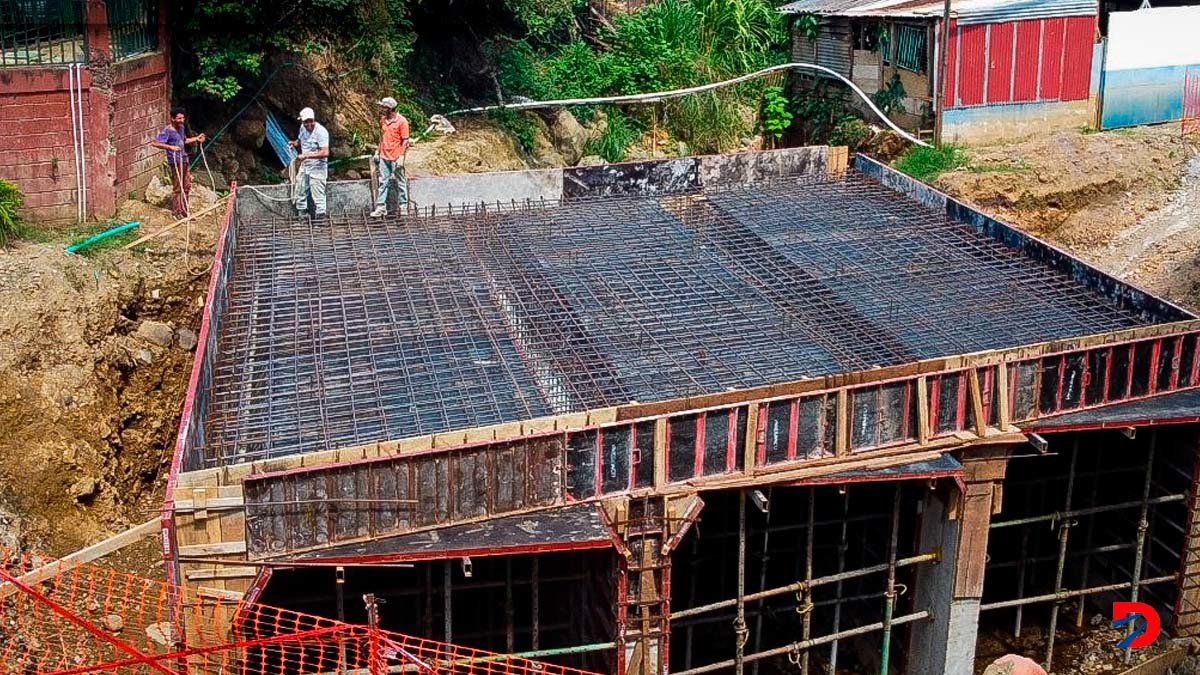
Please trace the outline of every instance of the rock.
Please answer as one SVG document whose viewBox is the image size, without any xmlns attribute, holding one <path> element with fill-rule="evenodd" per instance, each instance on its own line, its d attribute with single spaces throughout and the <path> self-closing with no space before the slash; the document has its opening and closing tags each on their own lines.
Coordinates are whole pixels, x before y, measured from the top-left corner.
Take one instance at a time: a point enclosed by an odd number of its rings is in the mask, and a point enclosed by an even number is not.
<svg viewBox="0 0 1200 675">
<path fill-rule="evenodd" d="M 680 140 L 677 144 L 677 156 L 681 157 L 685 157 L 690 155 L 690 149 L 688 144 Z"/>
<path fill-rule="evenodd" d="M 577 166 L 598 166 L 603 165 L 607 162 L 602 157 L 595 155 L 589 155 L 581 158 Z"/>
<path fill-rule="evenodd" d="M 586 143 L 589 139 L 589 133 L 568 110 L 558 110 L 550 124 L 550 138 L 555 148 L 562 156 L 565 163 L 569 165 L 576 165 L 582 157 Z"/>
<path fill-rule="evenodd" d="M 265 141 L 266 135 L 265 124 L 262 120 L 248 119 L 241 119 L 233 125 L 232 133 L 234 139 L 239 145 L 256 149 L 261 148 Z"/>
<path fill-rule="evenodd" d="M 153 364 L 154 358 L 153 353 L 146 349 L 140 349 L 135 352 L 134 356 L 137 361 L 145 365 Z"/>
<path fill-rule="evenodd" d="M 124 627 L 124 622 L 122 616 L 115 614 L 109 614 L 104 617 L 101 622 L 103 628 L 107 631 L 113 633 L 118 633 L 122 631 Z"/>
<path fill-rule="evenodd" d="M 345 176 L 347 180 L 360 180 L 362 177 L 358 171 L 352 169 L 345 172 Z"/>
<path fill-rule="evenodd" d="M 201 168 L 193 174 L 193 193 L 195 193 L 195 188 L 201 186 L 213 190 L 223 190 L 229 188 L 229 182 L 224 174 L 216 170 L 212 171 L 210 176 L 210 172 Z"/>
<path fill-rule="evenodd" d="M 22 523 L 20 519 L 13 513 L 6 510 L 0 505 L 0 549 L 16 550 L 20 548 Z"/>
<path fill-rule="evenodd" d="M 196 347 L 198 340 L 196 333 L 188 329 L 181 328 L 176 330 L 176 341 L 179 347 L 185 350 L 190 351 Z"/>
<path fill-rule="evenodd" d="M 169 207 L 172 195 L 172 189 L 170 185 L 164 183 L 156 172 L 151 178 L 144 192 L 144 201 L 152 205 L 160 207 Z"/>
<path fill-rule="evenodd" d="M 330 148 L 330 155 L 331 159 L 343 159 L 351 157 L 353 154 L 351 147 L 345 143 L 333 143 Z"/>
<path fill-rule="evenodd" d="M 167 347 L 171 345 L 174 337 L 174 332 L 171 327 L 163 323 L 155 321 L 143 321 L 138 327 L 136 333 L 137 337 L 154 345 L 162 347 Z"/>
<path fill-rule="evenodd" d="M 177 645 L 180 641 L 179 634 L 171 623 L 167 622 L 150 624 L 145 631 L 148 638 L 153 642 L 161 646 L 165 646 L 169 647 Z"/>
<path fill-rule="evenodd" d="M 70 492 L 76 502 L 85 503 L 91 500 L 96 494 L 99 488 L 99 485 L 95 478 L 85 477 L 76 481 L 70 488 Z"/>
</svg>

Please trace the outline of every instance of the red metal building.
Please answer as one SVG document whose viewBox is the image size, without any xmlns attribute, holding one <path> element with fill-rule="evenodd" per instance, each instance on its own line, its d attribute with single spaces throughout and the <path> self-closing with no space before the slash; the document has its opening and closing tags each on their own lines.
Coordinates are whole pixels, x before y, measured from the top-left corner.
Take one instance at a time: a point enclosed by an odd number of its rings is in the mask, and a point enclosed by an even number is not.
<svg viewBox="0 0 1200 675">
<path fill-rule="evenodd" d="M 169 67 L 164 5 L 158 0 L 0 0 L 0 121 L 7 133 L 6 152 L 0 154 L 0 178 L 14 182 L 25 195 L 26 215 L 41 222 L 64 223 L 112 216 L 121 200 L 145 187 L 162 156 L 145 146 L 166 122 L 170 104 Z"/>
<path fill-rule="evenodd" d="M 901 104 L 895 115 L 897 121 L 915 131 L 934 129 L 936 91 L 945 91 L 943 126 L 946 140 L 982 141 L 1013 137 L 1056 128 L 1077 127 L 1092 122 L 1098 6 L 1090 0 L 963 0 L 952 4 L 944 89 L 938 85 L 944 3 L 940 0 L 872 0 L 799 0 L 781 8 L 786 14 L 815 14 L 822 18 L 819 33 L 814 40 L 797 32 L 792 56 L 800 60 L 813 60 L 848 77 L 870 94 L 899 86 Z"/>
</svg>

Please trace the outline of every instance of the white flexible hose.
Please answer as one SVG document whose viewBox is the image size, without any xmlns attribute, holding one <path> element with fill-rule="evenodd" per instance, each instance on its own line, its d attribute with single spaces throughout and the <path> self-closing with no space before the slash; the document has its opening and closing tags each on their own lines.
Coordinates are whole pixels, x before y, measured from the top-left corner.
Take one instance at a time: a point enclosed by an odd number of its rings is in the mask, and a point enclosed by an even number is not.
<svg viewBox="0 0 1200 675">
<path fill-rule="evenodd" d="M 903 138 L 917 145 L 929 148 L 929 144 L 913 136 L 891 121 L 857 85 L 837 72 L 823 66 L 801 62 L 794 62 L 774 66 L 727 80 L 688 88 L 642 94 L 589 98 L 564 99 L 503 104 L 463 109 L 447 113 L 444 117 L 485 112 L 496 110 L 524 110 L 581 105 L 650 103 L 702 93 L 737 84 L 778 72 L 795 69 L 810 69 L 827 74 L 843 82 L 866 103 L 881 121 Z"/>
</svg>

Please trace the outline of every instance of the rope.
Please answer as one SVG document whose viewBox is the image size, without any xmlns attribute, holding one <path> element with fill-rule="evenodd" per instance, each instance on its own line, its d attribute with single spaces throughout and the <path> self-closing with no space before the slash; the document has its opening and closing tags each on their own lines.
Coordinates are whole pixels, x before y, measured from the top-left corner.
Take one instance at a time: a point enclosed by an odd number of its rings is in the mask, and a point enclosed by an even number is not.
<svg viewBox="0 0 1200 675">
<path fill-rule="evenodd" d="M 706 92 L 730 86 L 775 73 L 795 69 L 805 69 L 814 70 L 836 78 L 848 86 L 886 125 L 903 138 L 917 145 L 931 147 L 927 143 L 909 134 L 889 119 L 875 104 L 867 94 L 851 81 L 837 72 L 823 66 L 801 62 L 794 62 L 774 66 L 723 81 L 681 89 L 641 94 L 588 98 L 563 99 L 502 104 L 462 109 L 447 113 L 444 117 L 487 112 L 495 110 L 529 110 L 580 105 L 653 103 Z"/>
</svg>

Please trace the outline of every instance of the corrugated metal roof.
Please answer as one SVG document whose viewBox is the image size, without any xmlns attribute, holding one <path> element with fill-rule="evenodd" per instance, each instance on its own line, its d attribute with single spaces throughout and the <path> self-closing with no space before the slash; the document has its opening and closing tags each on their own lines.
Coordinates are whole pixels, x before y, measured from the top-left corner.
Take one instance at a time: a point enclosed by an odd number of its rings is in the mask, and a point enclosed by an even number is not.
<svg viewBox="0 0 1200 675">
<path fill-rule="evenodd" d="M 1072 16 L 1092 16 L 1098 14 L 1098 0 L 956 0 L 952 6 L 952 14 L 962 25 Z M 797 0 L 781 7 L 779 11 L 788 14 L 811 13 L 831 16 L 937 18 L 943 16 L 944 0 Z"/>
</svg>

